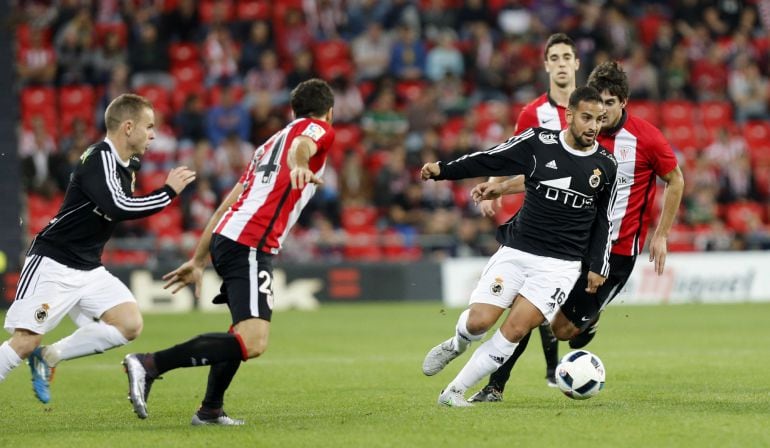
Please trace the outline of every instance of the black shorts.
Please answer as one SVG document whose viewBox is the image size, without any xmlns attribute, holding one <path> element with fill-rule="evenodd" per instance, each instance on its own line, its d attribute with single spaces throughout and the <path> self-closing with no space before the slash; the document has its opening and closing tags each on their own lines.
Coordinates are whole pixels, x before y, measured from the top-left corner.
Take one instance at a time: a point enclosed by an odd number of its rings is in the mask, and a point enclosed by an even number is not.
<svg viewBox="0 0 770 448">
<path fill-rule="evenodd" d="M 213 299 L 213 303 L 226 303 L 230 310 L 233 326 L 241 321 L 254 317 L 269 321 L 271 320 L 273 302 L 272 279 L 272 255 L 239 243 L 218 234 L 213 234 L 210 245 L 210 252 L 214 268 L 223 280 L 219 295 Z"/>
<path fill-rule="evenodd" d="M 567 299 L 561 306 L 562 313 L 578 328 L 582 331 L 601 311 L 608 304 L 612 301 L 623 288 L 631 274 L 634 266 L 636 257 L 610 254 L 610 272 L 604 284 L 598 288 L 596 294 L 590 294 L 586 292 L 588 268 L 585 264 L 580 275 Z"/>
</svg>

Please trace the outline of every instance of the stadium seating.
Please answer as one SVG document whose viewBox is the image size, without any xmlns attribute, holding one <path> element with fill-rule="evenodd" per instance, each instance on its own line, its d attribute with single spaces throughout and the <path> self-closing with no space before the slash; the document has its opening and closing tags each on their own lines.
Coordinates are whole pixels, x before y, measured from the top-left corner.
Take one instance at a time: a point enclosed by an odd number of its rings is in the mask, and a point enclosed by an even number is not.
<svg viewBox="0 0 770 448">
<path fill-rule="evenodd" d="M 21 102 L 22 124 L 25 128 L 31 128 L 31 122 L 34 117 L 38 117 L 42 119 L 49 134 L 55 138 L 58 136 L 58 117 L 56 105 L 56 90 L 52 87 L 34 86 L 36 87 L 26 87 L 22 90 L 21 97 Z"/>
<path fill-rule="evenodd" d="M 699 115 L 700 115 L 702 125 L 708 129 L 717 128 L 728 128 L 733 125 L 732 108 L 731 103 L 724 101 L 707 101 L 698 104 Z"/>
<path fill-rule="evenodd" d="M 272 14 L 271 3 L 266 0 L 239 0 L 236 6 L 236 15 L 239 20 L 244 21 L 269 20 Z"/>
<path fill-rule="evenodd" d="M 73 123 L 76 119 L 80 119 L 90 127 L 93 125 L 95 114 L 94 115 L 95 95 L 94 88 L 89 85 L 73 85 L 60 87 L 58 92 L 59 106 L 60 128 L 63 136 L 71 133 Z"/>
<path fill-rule="evenodd" d="M 695 108 L 691 102 L 683 100 L 670 100 L 664 101 L 660 104 L 661 125 L 668 127 L 675 127 L 695 124 Z"/>
<path fill-rule="evenodd" d="M 165 116 L 170 116 L 174 110 L 171 101 L 171 94 L 164 86 L 147 84 L 137 88 L 136 93 L 143 96 L 153 103 L 155 110 L 162 112 Z"/>
<path fill-rule="evenodd" d="M 629 114 L 643 119 L 649 122 L 653 125 L 657 127 L 660 125 L 660 114 L 658 105 L 655 101 L 637 100 L 630 100 L 627 104 L 626 108 Z"/>
</svg>

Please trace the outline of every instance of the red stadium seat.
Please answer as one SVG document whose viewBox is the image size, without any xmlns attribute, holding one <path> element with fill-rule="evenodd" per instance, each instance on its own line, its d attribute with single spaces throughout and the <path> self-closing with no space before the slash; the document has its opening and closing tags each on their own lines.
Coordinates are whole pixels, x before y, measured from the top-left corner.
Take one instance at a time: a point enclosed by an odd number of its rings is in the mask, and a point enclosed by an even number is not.
<svg viewBox="0 0 770 448">
<path fill-rule="evenodd" d="M 643 119 L 649 122 L 656 127 L 660 126 L 660 116 L 658 104 L 654 101 L 636 100 L 632 100 L 627 103 L 626 109 L 629 114 Z"/>
<path fill-rule="evenodd" d="M 168 173 L 164 171 L 139 171 L 139 178 L 136 186 L 137 190 L 134 195 L 144 195 L 162 187 L 165 183 Z"/>
<path fill-rule="evenodd" d="M 175 87 L 172 93 L 172 106 L 173 110 L 180 110 L 183 105 L 185 100 L 190 93 L 197 93 L 202 94 L 205 92 L 204 85 L 204 79 L 205 75 L 202 68 L 199 64 L 185 66 L 171 69 L 171 74 L 175 81 Z"/>
<path fill-rule="evenodd" d="M 224 20 L 228 22 L 234 18 L 235 9 L 232 1 L 228 0 L 204 0 L 199 3 L 199 17 L 203 23 L 210 23 L 214 20 L 215 8 L 224 8 Z"/>
<path fill-rule="evenodd" d="M 661 125 L 668 127 L 673 127 L 683 125 L 693 125 L 695 122 L 695 107 L 691 102 L 683 100 L 672 100 L 668 101 L 665 101 L 660 104 L 660 113 L 662 121 Z"/>
<path fill-rule="evenodd" d="M 149 230 L 157 236 L 161 245 L 170 244 L 176 244 L 181 240 L 182 234 L 183 215 L 179 206 L 172 204 L 160 212 L 152 215 L 148 218 L 147 225 Z"/>
<path fill-rule="evenodd" d="M 376 207 L 370 206 L 348 206 L 343 208 L 341 217 L 343 229 L 348 232 L 354 232 L 364 230 L 376 230 L 375 226 L 378 216 L 378 211 Z"/>
<path fill-rule="evenodd" d="M 716 128 L 729 127 L 733 125 L 732 108 L 731 104 L 726 101 L 707 101 L 699 104 L 698 107 L 703 126 L 709 129 Z"/>
<path fill-rule="evenodd" d="M 170 44 L 168 48 L 169 57 L 172 69 L 175 68 L 180 68 L 192 65 L 200 65 L 200 52 L 196 43 L 190 42 L 176 42 Z"/>
<path fill-rule="evenodd" d="M 59 93 L 60 126 L 63 135 L 68 135 L 72 129 L 72 123 L 78 118 L 90 126 L 94 120 L 95 93 L 93 87 L 89 85 L 72 85 L 59 88 Z"/>
<path fill-rule="evenodd" d="M 409 102 L 413 101 L 420 97 L 425 89 L 426 84 L 422 81 L 416 80 L 411 81 L 399 81 L 396 85 L 396 94 L 399 99 L 404 101 Z"/>
<path fill-rule="evenodd" d="M 272 13 L 270 2 L 263 0 L 239 0 L 236 9 L 236 15 L 239 20 L 244 21 L 269 20 Z"/>
<path fill-rule="evenodd" d="M 371 261 L 379 261 L 382 257 L 382 251 L 379 242 L 379 236 L 376 228 L 372 226 L 368 227 L 362 228 L 351 231 L 347 231 L 346 245 L 344 249 L 345 258 L 352 260 Z"/>
<path fill-rule="evenodd" d="M 755 146 L 759 145 L 762 146 L 766 145 L 769 140 L 770 142 L 770 122 L 756 120 L 758 121 L 749 121 L 744 125 L 743 134 L 746 141 L 749 146 Z"/>
<path fill-rule="evenodd" d="M 63 195 L 59 194 L 49 198 L 35 193 L 31 193 L 27 195 L 27 209 L 28 215 L 26 224 L 27 230 L 27 234 L 31 236 L 36 234 L 42 230 L 57 213 L 63 201 Z"/>
<path fill-rule="evenodd" d="M 727 226 L 738 233 L 743 233 L 747 231 L 749 222 L 752 219 L 757 219 L 762 221 L 762 216 L 763 210 L 761 205 L 755 202 L 749 201 L 740 201 L 726 206 L 724 212 L 724 216 Z"/>
<path fill-rule="evenodd" d="M 31 129 L 31 123 L 34 118 L 38 117 L 43 120 L 46 131 L 55 139 L 58 137 L 58 117 L 56 103 L 56 90 L 52 87 L 24 87 L 21 93 L 21 106 L 22 124 L 26 129 Z"/>
<path fill-rule="evenodd" d="M 16 43 L 19 49 L 25 48 L 29 47 L 31 38 L 32 26 L 25 23 L 23 23 L 16 26 L 16 30 L 15 35 L 16 39 Z M 43 42 L 47 45 L 51 45 L 51 29 L 48 27 L 42 29 L 43 38 Z"/>
<path fill-rule="evenodd" d="M 125 48 L 127 44 L 127 38 L 128 30 L 126 24 L 122 22 L 116 23 L 97 23 L 95 26 L 96 42 L 105 42 L 105 36 L 109 34 L 117 34 L 118 36 L 121 47 Z"/>
<path fill-rule="evenodd" d="M 671 145 L 684 152 L 690 152 L 702 149 L 702 140 L 698 129 L 693 124 L 678 124 L 680 125 L 667 126 L 662 130 Z"/>
<path fill-rule="evenodd" d="M 674 224 L 670 231 L 667 244 L 669 252 L 692 252 L 696 250 L 694 242 L 695 238 L 695 233 L 690 226 L 683 224 Z"/>
<path fill-rule="evenodd" d="M 154 108 L 166 115 L 170 114 L 172 110 L 171 105 L 171 95 L 165 87 L 158 85 L 152 85 L 148 84 L 137 88 L 136 93 L 146 98 L 152 102 Z"/>
<path fill-rule="evenodd" d="M 515 124 L 521 112 L 525 105 L 524 103 L 511 103 L 510 109 L 509 112 L 510 122 L 511 124 Z"/>
</svg>

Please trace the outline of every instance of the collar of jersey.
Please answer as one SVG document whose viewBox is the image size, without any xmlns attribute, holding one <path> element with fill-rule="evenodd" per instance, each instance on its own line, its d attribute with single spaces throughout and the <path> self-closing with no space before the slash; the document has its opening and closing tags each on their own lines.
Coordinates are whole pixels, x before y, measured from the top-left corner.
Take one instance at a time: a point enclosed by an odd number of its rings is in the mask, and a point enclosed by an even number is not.
<svg viewBox="0 0 770 448">
<path fill-rule="evenodd" d="M 121 159 L 113 142 L 107 137 L 103 140 L 107 143 L 116 159 L 123 167 L 128 168 L 130 163 L 130 160 L 125 162 Z"/>
<path fill-rule="evenodd" d="M 562 130 L 559 134 L 559 139 L 561 143 L 563 148 L 568 152 L 576 156 L 583 157 L 589 156 L 593 154 L 597 151 L 598 147 L 598 142 L 595 140 L 593 145 L 591 149 L 587 151 L 581 151 L 573 148 L 568 144 L 565 139 L 566 130 Z"/>
</svg>

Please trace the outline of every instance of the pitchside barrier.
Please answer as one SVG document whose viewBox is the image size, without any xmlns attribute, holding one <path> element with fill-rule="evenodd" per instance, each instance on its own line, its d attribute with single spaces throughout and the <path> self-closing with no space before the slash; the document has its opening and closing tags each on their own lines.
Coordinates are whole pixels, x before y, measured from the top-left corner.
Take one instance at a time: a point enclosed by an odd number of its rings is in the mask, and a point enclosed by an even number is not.
<svg viewBox="0 0 770 448">
<path fill-rule="evenodd" d="M 668 254 L 663 275 L 657 276 L 647 253 L 639 255 L 632 275 L 622 292 L 615 298 L 613 303 L 633 304 L 763 302 L 770 301 L 770 252 L 732 252 L 708 253 L 674 253 Z M 448 259 L 442 266 L 442 288 L 444 303 L 450 307 L 466 307 L 469 297 L 487 261 L 485 258 Z"/>
<path fill-rule="evenodd" d="M 487 258 L 458 258 L 439 262 L 308 264 L 276 263 L 272 287 L 276 296 L 275 309 L 316 309 L 320 304 L 335 302 L 407 301 L 443 301 L 447 307 L 464 307 L 486 263 Z M 722 303 L 756 301 L 770 301 L 770 252 L 731 252 L 727 253 L 679 253 L 669 254 L 664 275 L 656 276 L 646 253 L 639 256 L 632 278 L 614 302 L 629 304 Z M 220 280 L 216 273 L 209 269 L 204 274 L 200 301 L 195 300 L 191 289 L 186 288 L 173 295 L 163 288 L 162 275 L 175 267 L 170 265 L 168 269 L 124 268 L 110 268 L 112 272 L 130 287 L 144 312 L 185 312 L 194 309 L 209 311 L 225 311 L 225 307 L 211 304 L 210 300 L 219 292 Z M 13 299 L 18 273 L 5 273 L 0 307 L 7 307 Z"/>
</svg>

